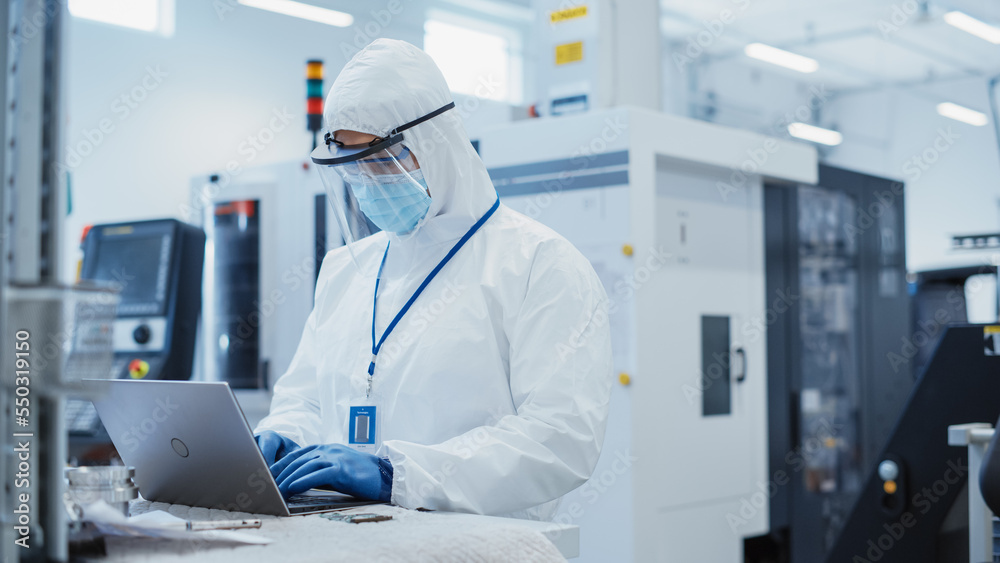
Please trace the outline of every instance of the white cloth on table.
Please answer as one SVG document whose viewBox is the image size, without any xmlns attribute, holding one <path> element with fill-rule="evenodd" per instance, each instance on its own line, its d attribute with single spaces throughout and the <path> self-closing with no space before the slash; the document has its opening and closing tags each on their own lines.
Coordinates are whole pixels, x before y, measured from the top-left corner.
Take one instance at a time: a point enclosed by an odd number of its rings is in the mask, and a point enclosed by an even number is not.
<svg viewBox="0 0 1000 563">
<path fill-rule="evenodd" d="M 396 506 L 376 505 L 354 508 L 347 512 L 370 512 L 393 516 L 392 520 L 374 523 L 351 524 L 329 520 L 318 514 L 289 517 L 279 517 L 192 507 L 140 500 L 131 503 L 131 515 L 153 510 L 163 510 L 178 517 L 193 520 L 220 520 L 258 518 L 263 521 L 260 529 L 240 530 L 245 533 L 265 535 L 275 542 L 261 546 L 118 538 L 108 540 L 108 557 L 101 563 L 196 563 L 200 561 L 252 563 L 274 563 L 278 561 L 307 561 L 314 563 L 329 561 L 467 562 L 484 563 L 519 561 L 538 563 L 565 561 L 554 545 L 539 532 L 520 525 L 513 519 L 509 525 L 497 524 L 495 519 L 486 520 L 470 515 L 441 515 L 404 509 Z"/>
</svg>

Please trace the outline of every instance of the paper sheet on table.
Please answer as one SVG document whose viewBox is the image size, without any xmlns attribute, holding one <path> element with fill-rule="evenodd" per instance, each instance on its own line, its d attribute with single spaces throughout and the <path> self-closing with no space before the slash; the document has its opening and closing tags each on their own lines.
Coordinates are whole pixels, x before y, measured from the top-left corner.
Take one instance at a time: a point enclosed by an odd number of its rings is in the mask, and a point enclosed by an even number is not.
<svg viewBox="0 0 1000 563">
<path fill-rule="evenodd" d="M 120 512 L 103 501 L 103 499 L 83 507 L 83 520 L 92 522 L 104 535 L 110 535 L 208 541 L 233 542 L 249 544 L 267 544 L 275 540 L 242 532 L 219 530 L 195 531 L 186 531 L 186 521 L 163 511 L 153 511 L 127 518 Z"/>
</svg>

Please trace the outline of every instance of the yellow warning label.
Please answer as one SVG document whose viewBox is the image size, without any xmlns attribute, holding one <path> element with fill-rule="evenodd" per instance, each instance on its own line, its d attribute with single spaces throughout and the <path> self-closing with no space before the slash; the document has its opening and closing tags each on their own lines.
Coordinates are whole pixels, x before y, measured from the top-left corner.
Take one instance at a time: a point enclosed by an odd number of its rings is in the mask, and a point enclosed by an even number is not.
<svg viewBox="0 0 1000 563">
<path fill-rule="evenodd" d="M 587 5 L 583 5 L 577 7 L 556 11 L 550 13 L 550 23 L 556 23 L 587 16 Z"/>
<path fill-rule="evenodd" d="M 555 48 L 555 65 L 561 65 L 583 60 L 583 41 L 558 45 Z"/>
<path fill-rule="evenodd" d="M 132 234 L 134 232 L 134 228 L 131 226 L 120 226 L 116 227 L 107 227 L 102 229 L 102 234 L 107 236 L 122 235 Z"/>
<path fill-rule="evenodd" d="M 1000 356 L 1000 326 L 994 325 L 990 326 L 984 326 L 984 354 L 988 356 Z"/>
</svg>

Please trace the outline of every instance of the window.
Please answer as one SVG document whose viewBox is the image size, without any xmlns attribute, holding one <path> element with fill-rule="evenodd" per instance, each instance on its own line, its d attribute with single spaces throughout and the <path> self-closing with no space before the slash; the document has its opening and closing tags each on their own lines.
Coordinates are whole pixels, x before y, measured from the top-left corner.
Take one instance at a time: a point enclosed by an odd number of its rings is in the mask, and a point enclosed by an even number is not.
<svg viewBox="0 0 1000 563">
<path fill-rule="evenodd" d="M 174 29 L 174 0 L 69 0 L 68 7 L 71 15 L 82 19 L 86 19 L 148 32 L 153 32 L 166 36 L 172 36 Z"/>
<path fill-rule="evenodd" d="M 521 61 L 516 37 L 512 31 L 496 29 L 470 22 L 460 25 L 451 18 L 437 18 L 425 21 L 424 50 L 431 56 L 440 68 L 452 92 L 512 103 L 520 103 L 522 98 Z"/>
</svg>

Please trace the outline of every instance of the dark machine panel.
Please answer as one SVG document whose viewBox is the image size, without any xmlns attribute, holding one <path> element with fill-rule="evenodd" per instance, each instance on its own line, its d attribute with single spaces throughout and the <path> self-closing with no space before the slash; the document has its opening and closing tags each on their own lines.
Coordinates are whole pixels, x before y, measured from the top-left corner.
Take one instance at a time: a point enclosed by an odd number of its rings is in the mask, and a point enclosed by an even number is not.
<svg viewBox="0 0 1000 563">
<path fill-rule="evenodd" d="M 908 339 L 905 352 L 897 361 L 912 362 L 914 374 L 919 374 L 924 370 L 936 345 L 942 334 L 944 326 L 952 324 L 964 324 L 969 321 L 966 299 L 966 287 L 971 277 L 986 275 L 996 277 L 998 267 L 986 264 L 917 272 L 911 275 L 909 286 L 912 299 L 912 334 Z M 972 283 L 971 290 L 975 290 L 977 285 Z M 1000 292 L 1000 284 L 995 286 Z M 996 303 L 1000 308 L 1000 298 Z"/>
<path fill-rule="evenodd" d="M 191 376 L 198 320 L 201 308 L 201 283 L 204 261 L 205 235 L 201 229 L 173 219 L 94 225 L 84 243 L 84 258 L 81 268 L 81 280 L 110 284 L 120 290 L 121 300 L 115 325 L 115 348 L 114 377 L 129 377 L 137 379 L 187 379 Z"/>
<path fill-rule="evenodd" d="M 948 425 L 995 421 L 1000 413 L 1000 356 L 988 354 L 984 348 L 984 333 L 993 328 L 982 325 L 949 326 L 945 331 L 879 457 L 894 461 L 900 469 L 898 482 L 889 488 L 873 466 L 869 472 L 861 493 L 838 539 L 825 560 L 829 562 L 878 561 L 884 563 L 945 562 L 968 560 L 967 542 L 946 542 L 940 534 L 943 523 L 963 491 L 968 478 L 968 449 L 950 446 L 947 439 Z M 946 553 L 949 544 L 959 552 Z"/>
<path fill-rule="evenodd" d="M 260 361 L 260 313 L 257 309 L 260 298 L 260 235 L 260 202 L 255 200 L 221 202 L 215 205 L 212 220 L 214 257 L 212 318 L 213 326 L 207 327 L 211 335 L 208 361 L 214 363 L 215 372 L 221 380 L 228 381 L 233 388 L 264 388 L 266 364 Z"/>
<path fill-rule="evenodd" d="M 846 522 L 850 511 L 913 384 L 909 363 L 893 364 L 888 360 L 910 330 L 910 313 L 906 282 L 902 183 L 827 166 L 820 166 L 818 186 L 765 185 L 766 303 L 781 303 L 783 312 L 768 327 L 769 456 L 771 475 L 781 471 L 789 476 L 788 485 L 778 488 L 771 500 L 771 531 L 792 563 L 822 562 Z"/>
<path fill-rule="evenodd" d="M 81 280 L 109 285 L 119 290 L 121 298 L 114 324 L 113 344 L 114 352 L 110 378 L 185 380 L 191 378 L 202 298 L 201 290 L 206 236 L 201 229 L 173 219 L 94 225 L 83 243 L 84 255 L 80 275 Z M 90 401 L 74 398 L 67 401 L 66 418 L 70 439 L 70 454 L 81 463 L 107 463 L 113 454 L 113 447 Z"/>
<path fill-rule="evenodd" d="M 702 406 L 703 416 L 724 415 L 731 414 L 731 378 L 724 376 L 730 373 L 730 318 L 726 316 L 701 316 L 702 373 L 714 380 L 714 384 L 706 387 L 702 394 Z"/>
</svg>

